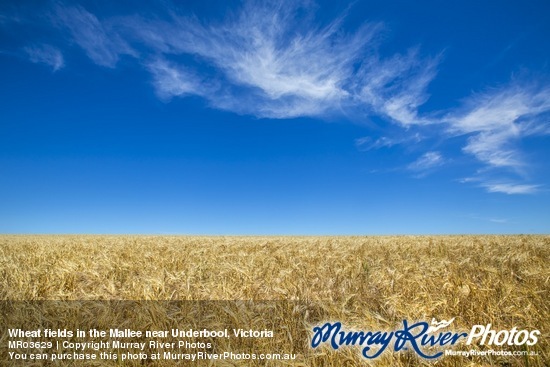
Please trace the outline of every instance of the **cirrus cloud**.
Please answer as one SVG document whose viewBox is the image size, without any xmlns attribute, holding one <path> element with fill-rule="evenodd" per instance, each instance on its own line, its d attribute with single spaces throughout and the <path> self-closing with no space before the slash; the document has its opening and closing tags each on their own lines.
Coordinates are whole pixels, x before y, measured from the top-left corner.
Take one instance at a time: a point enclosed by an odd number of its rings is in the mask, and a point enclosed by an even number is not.
<svg viewBox="0 0 550 367">
<path fill-rule="evenodd" d="M 315 24 L 313 10 L 308 2 L 279 1 L 263 2 L 247 1 L 238 12 L 221 21 L 200 20 L 194 16 L 179 15 L 173 8 L 163 17 L 145 18 L 135 15 L 114 18 L 100 19 L 82 7 L 57 7 L 56 23 L 68 30 L 74 40 L 97 65 L 113 68 L 124 53 L 140 59 L 153 76 L 153 84 L 158 95 L 164 99 L 192 95 L 197 95 L 208 100 L 212 106 L 244 114 L 270 118 L 317 117 L 349 108 L 382 115 L 406 126 L 418 118 L 416 110 L 427 98 L 426 88 L 436 71 L 437 59 L 422 58 L 416 48 L 384 58 L 376 52 L 384 26 L 380 23 L 364 23 L 353 31 L 343 32 L 344 14 L 323 25 Z M 301 12 L 308 15 L 298 17 Z"/>
<path fill-rule="evenodd" d="M 462 139 L 461 154 L 474 159 L 479 167 L 476 178 L 488 192 L 514 194 L 536 193 L 542 186 L 528 181 L 531 162 L 525 157 L 521 144 L 527 137 L 547 135 L 550 131 L 550 86 L 541 84 L 513 82 L 508 85 L 472 95 L 458 108 L 420 113 L 419 109 L 429 100 L 429 84 L 436 77 L 442 54 L 423 55 L 419 46 L 411 47 L 392 54 L 380 52 L 386 29 L 382 22 L 366 22 L 351 28 L 346 23 L 346 11 L 327 22 L 317 19 L 313 2 L 284 0 L 263 2 L 250 0 L 221 19 L 209 19 L 186 13 L 180 7 L 165 1 L 158 13 L 142 16 L 135 14 L 102 17 L 79 5 L 54 4 L 50 18 L 51 24 L 84 52 L 93 63 L 106 68 L 117 68 L 122 57 L 132 57 L 148 74 L 155 93 L 164 101 L 195 96 L 205 99 L 210 107 L 263 118 L 325 117 L 330 115 L 351 116 L 367 119 L 373 118 L 401 132 L 376 138 L 368 137 L 356 139 L 357 148 L 366 151 L 403 145 L 418 146 L 421 155 L 405 167 L 417 175 L 447 166 L 451 161 L 440 142 L 457 137 Z M 62 51 L 46 43 L 24 48 L 31 62 L 48 64 L 55 72 L 66 65 Z M 427 146 L 421 142 L 428 135 L 437 136 L 439 146 Z"/>
<path fill-rule="evenodd" d="M 30 61 L 34 63 L 42 63 L 47 65 L 51 67 L 54 72 L 59 70 L 65 66 L 63 55 L 59 49 L 50 45 L 46 44 L 28 46 L 23 49 L 28 56 Z"/>
</svg>

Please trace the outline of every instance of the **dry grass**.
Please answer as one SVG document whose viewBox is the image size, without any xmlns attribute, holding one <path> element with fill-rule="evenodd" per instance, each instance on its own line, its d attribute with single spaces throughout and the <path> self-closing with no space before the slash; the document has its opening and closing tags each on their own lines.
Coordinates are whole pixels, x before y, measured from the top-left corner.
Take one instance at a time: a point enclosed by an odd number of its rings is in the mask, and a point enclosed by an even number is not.
<svg viewBox="0 0 550 367">
<path fill-rule="evenodd" d="M 531 358 L 480 358 L 444 357 L 434 363 L 439 366 L 483 365 L 492 366 L 545 366 L 550 364 L 547 336 L 550 330 L 549 291 L 550 236 L 326 237 L 226 237 L 110 236 L 0 236 L 0 299 L 24 303 L 3 302 L 11 313 L 21 313 L 25 306 L 39 300 L 119 300 L 184 301 L 255 300 L 264 314 L 263 321 L 258 309 L 241 308 L 234 302 L 177 303 L 180 310 L 179 319 L 166 313 L 169 303 L 155 302 L 147 303 L 148 311 L 135 318 L 133 328 L 173 326 L 175 321 L 206 319 L 221 325 L 260 327 L 265 320 L 279 320 L 273 328 L 292 336 L 261 340 L 252 347 L 276 352 L 298 352 L 298 359 L 289 365 L 298 366 L 386 365 L 405 366 L 434 364 L 405 353 L 386 353 L 374 362 L 365 361 L 354 348 L 335 352 L 324 349 L 312 350 L 308 348 L 307 337 L 312 325 L 322 321 L 339 320 L 353 328 L 369 330 L 394 329 L 403 320 L 427 320 L 457 317 L 453 327 L 467 331 L 475 324 L 493 323 L 493 329 L 539 329 L 543 336 L 533 348 L 540 356 Z M 70 326 L 109 325 L 96 315 L 72 321 L 68 315 L 63 322 Z M 225 345 L 226 341 L 215 341 L 220 349 L 242 350 L 251 345 L 239 344 L 233 340 L 232 345 Z M 163 310 L 164 316 L 153 316 L 152 305 Z M 258 362 L 238 362 L 234 365 L 266 365 Z M 33 321 L 32 311 L 27 310 L 26 320 Z M 164 361 L 157 365 L 173 365 Z M 125 321 L 131 325 L 131 315 Z"/>
</svg>

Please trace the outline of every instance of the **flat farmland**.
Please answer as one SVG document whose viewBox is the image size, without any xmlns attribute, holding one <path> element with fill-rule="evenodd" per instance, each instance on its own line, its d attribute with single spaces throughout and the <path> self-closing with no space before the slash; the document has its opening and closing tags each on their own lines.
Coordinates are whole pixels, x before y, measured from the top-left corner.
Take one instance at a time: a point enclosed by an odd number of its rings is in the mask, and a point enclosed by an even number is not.
<svg viewBox="0 0 550 367">
<path fill-rule="evenodd" d="M 344 347 L 336 351 L 324 346 L 314 349 L 309 347 L 313 326 L 330 321 L 339 321 L 353 330 L 396 330 L 404 321 L 454 320 L 451 329 L 469 332 L 473 325 L 491 324 L 494 330 L 537 329 L 542 333 L 537 344 L 518 348 L 505 346 L 494 349 L 525 350 L 538 354 L 531 357 L 503 357 L 495 356 L 457 357 L 445 356 L 435 362 L 439 366 L 547 366 L 550 360 L 548 338 L 550 327 L 550 236 L 384 236 L 362 237 L 231 237 L 167 236 L 26 236 L 0 235 L 0 295 L 11 322 L 32 323 L 41 318 L 26 311 L 28 305 L 58 302 L 56 306 L 98 303 L 112 307 L 128 300 L 147 306 L 148 311 L 125 316 L 125 325 L 137 329 L 170 329 L 179 322 L 192 322 L 194 313 L 212 327 L 267 329 L 261 322 L 268 322 L 276 332 L 273 338 L 260 339 L 252 346 L 246 341 L 215 341 L 221 350 L 255 348 L 296 354 L 296 359 L 284 363 L 269 361 L 232 361 L 232 365 L 276 365 L 321 366 L 361 365 L 394 366 L 433 365 L 433 361 L 420 358 L 409 351 L 386 352 L 374 361 L 363 358 L 358 347 Z M 111 327 L 119 316 L 93 313 L 72 318 L 66 311 L 62 321 L 65 328 Z M 262 307 L 241 312 L 231 311 L 235 301 L 252 301 Z M 166 311 L 171 303 L 186 309 L 179 319 Z M 172 361 L 147 361 L 154 365 L 173 365 Z M 151 308 L 163 309 L 156 317 Z M 142 365 L 136 361 L 130 361 L 125 365 Z M 466 346 L 456 346 L 457 350 L 466 350 Z"/>
</svg>

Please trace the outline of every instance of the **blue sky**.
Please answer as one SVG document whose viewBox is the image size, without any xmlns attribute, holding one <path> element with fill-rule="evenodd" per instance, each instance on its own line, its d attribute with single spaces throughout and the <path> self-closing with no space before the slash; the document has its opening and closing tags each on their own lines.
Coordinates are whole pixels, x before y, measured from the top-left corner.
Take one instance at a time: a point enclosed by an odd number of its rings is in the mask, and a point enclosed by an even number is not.
<svg viewBox="0 0 550 367">
<path fill-rule="evenodd" d="M 50 1 L 2 1 L 0 8 L 0 233 L 272 234 L 428 234 L 451 233 L 550 233 L 550 5 L 545 1 L 469 1 L 452 3 L 437 1 L 357 1 L 353 2 L 273 1 L 198 1 L 172 2 L 162 0 L 137 6 L 134 1 Z"/>
</svg>

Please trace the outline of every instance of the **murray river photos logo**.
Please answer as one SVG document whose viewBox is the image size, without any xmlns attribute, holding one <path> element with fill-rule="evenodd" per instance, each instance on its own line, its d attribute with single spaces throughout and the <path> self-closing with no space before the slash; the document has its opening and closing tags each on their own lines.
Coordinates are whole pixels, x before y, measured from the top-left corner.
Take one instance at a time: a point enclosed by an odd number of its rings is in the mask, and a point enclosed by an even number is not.
<svg viewBox="0 0 550 367">
<path fill-rule="evenodd" d="M 313 335 L 310 346 L 315 349 L 325 343 L 335 350 L 348 346 L 361 346 L 361 353 L 364 358 L 375 359 L 387 350 L 398 352 L 404 350 L 411 350 L 421 357 L 427 359 L 440 358 L 445 352 L 441 349 L 449 348 L 464 340 L 466 345 L 474 344 L 483 345 L 509 346 L 534 345 L 538 342 L 540 330 L 519 330 L 515 327 L 510 330 L 493 330 L 491 324 L 473 326 L 469 333 L 463 332 L 443 331 L 451 325 L 455 318 L 439 321 L 433 318 L 431 324 L 424 321 L 412 323 L 404 319 L 402 323 L 402 328 L 391 331 L 353 331 L 345 330 L 340 322 L 328 322 L 323 325 L 313 327 Z"/>
</svg>

